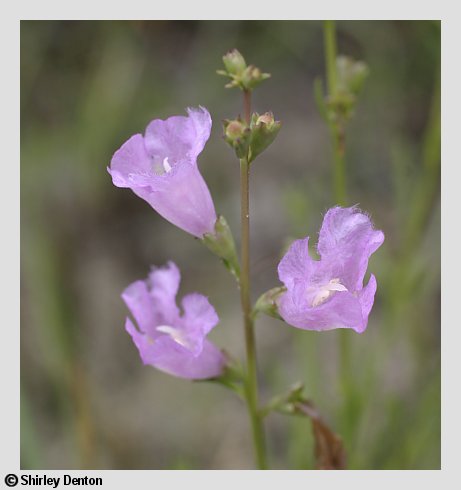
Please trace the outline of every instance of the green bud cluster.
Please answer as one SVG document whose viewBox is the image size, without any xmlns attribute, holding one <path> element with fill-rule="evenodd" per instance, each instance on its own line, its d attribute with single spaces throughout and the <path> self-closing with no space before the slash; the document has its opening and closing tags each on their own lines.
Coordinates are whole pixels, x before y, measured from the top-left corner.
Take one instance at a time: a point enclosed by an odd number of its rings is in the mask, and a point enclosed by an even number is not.
<svg viewBox="0 0 461 490">
<path fill-rule="evenodd" d="M 280 121 L 275 121 L 273 114 L 269 112 L 262 115 L 254 113 L 251 118 L 250 125 L 246 124 L 240 117 L 234 120 L 224 120 L 224 139 L 234 150 L 238 158 L 248 158 L 249 164 L 274 141 L 280 129 L 281 125 Z"/>
<path fill-rule="evenodd" d="M 355 61 L 351 58 L 346 56 L 338 56 L 336 61 L 337 69 L 337 76 L 338 92 L 348 92 L 354 95 L 358 95 L 363 86 L 365 80 L 369 74 L 369 70 L 366 64 L 362 61 Z"/>
<path fill-rule="evenodd" d="M 336 58 L 336 87 L 334 92 L 325 97 L 321 93 L 321 87 L 317 83 L 316 92 L 317 102 L 322 113 L 329 123 L 345 122 L 350 119 L 354 113 L 358 95 L 363 87 L 365 81 L 369 74 L 369 70 L 366 64 L 362 61 L 356 61 L 349 57 L 341 55 Z"/>
<path fill-rule="evenodd" d="M 245 59 L 237 49 L 233 49 L 223 56 L 223 61 L 225 70 L 217 70 L 218 74 L 229 78 L 232 80 L 224 86 L 227 88 L 231 88 L 236 87 L 242 90 L 250 91 L 263 81 L 270 77 L 270 73 L 264 73 L 258 68 L 253 65 L 247 65 Z"/>
</svg>

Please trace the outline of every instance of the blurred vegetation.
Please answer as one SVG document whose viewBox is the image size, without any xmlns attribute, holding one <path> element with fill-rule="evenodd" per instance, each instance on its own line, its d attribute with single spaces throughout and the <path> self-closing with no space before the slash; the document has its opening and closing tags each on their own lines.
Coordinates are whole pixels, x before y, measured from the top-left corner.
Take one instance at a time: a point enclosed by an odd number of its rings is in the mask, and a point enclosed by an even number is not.
<svg viewBox="0 0 461 490">
<path fill-rule="evenodd" d="M 150 265 L 173 259 L 183 272 L 181 294 L 196 290 L 208 296 L 222 318 L 211 339 L 237 355 L 243 355 L 243 338 L 237 291 L 231 277 L 199 243 L 165 221 L 130 191 L 114 188 L 106 169 L 115 150 L 132 134 L 143 131 L 149 120 L 183 113 L 186 106 L 207 106 L 214 120 L 211 138 L 198 160 L 219 212 L 225 215 L 238 241 L 239 198 L 238 169 L 231 151 L 222 140 L 221 121 L 242 112 L 239 93 L 223 89 L 223 80 L 215 74 L 224 53 L 234 47 L 272 76 L 254 95 L 254 111 L 272 111 L 284 125 L 275 143 L 254 165 L 251 185 L 253 297 L 278 284 L 276 268 L 282 252 L 292 239 L 310 235 L 315 243 L 324 211 L 334 205 L 332 151 L 328 130 L 314 103 L 314 79 L 325 76 L 322 22 L 305 21 L 21 21 L 21 469 L 107 468 L 124 469 L 253 468 L 252 448 L 245 408 L 231 393 L 207 383 L 193 383 L 170 377 L 143 365 L 123 326 L 127 312 L 119 294 L 130 282 L 146 276 Z M 371 259 L 369 268 L 378 278 L 378 291 L 367 332 L 306 332 L 263 317 L 256 326 L 263 401 L 298 380 L 305 382 L 309 396 L 335 431 L 342 435 L 348 454 L 349 469 L 440 469 L 440 23 L 436 21 L 340 21 L 336 23 L 338 53 L 367 63 L 369 74 L 347 129 L 346 158 L 347 204 L 359 204 L 386 235 L 385 244 Z M 313 468 L 313 440 L 308 422 L 272 414 L 266 421 L 272 468 L 304 469 Z M 350 399 L 345 405 L 339 356 L 340 334 L 348 334 Z"/>
</svg>

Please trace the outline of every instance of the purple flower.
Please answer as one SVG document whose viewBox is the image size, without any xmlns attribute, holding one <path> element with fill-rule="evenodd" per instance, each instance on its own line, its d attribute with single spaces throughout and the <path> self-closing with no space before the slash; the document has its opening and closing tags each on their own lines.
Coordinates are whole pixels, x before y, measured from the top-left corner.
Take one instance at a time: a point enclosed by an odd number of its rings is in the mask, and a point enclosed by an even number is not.
<svg viewBox="0 0 461 490">
<path fill-rule="evenodd" d="M 122 297 L 137 322 L 139 331 L 127 317 L 125 327 L 138 349 L 143 362 L 175 376 L 193 379 L 203 379 L 217 377 L 222 373 L 225 361 L 222 352 L 213 344 L 206 339 L 207 334 L 217 325 L 219 319 L 213 307 L 203 295 L 194 293 L 184 296 L 181 303 L 183 311 L 182 315 L 175 301 L 180 281 L 180 272 L 176 265 L 170 261 L 165 268 L 153 268 L 147 279 L 135 281 L 123 291 Z"/>
<path fill-rule="evenodd" d="M 150 122 L 146 129 L 144 137 L 140 134 L 135 134 L 116 151 L 112 158 L 109 170 L 114 186 L 131 188 L 135 194 L 147 201 L 160 215 L 175 225 L 200 238 L 206 233 L 213 233 L 217 216 L 209 190 L 197 167 L 197 159 L 210 135 L 212 120 L 206 108 L 201 107 L 197 109 L 187 108 L 188 116 L 174 116 L 164 120 L 157 119 Z"/>
<path fill-rule="evenodd" d="M 281 261 L 278 267 L 279 278 L 285 285 L 287 290 L 278 300 L 279 315 L 289 324 L 302 329 L 323 331 L 338 328 L 351 328 L 360 334 L 366 329 L 369 314 L 372 307 L 377 286 L 375 277 L 372 273 L 368 283 L 364 288 L 363 281 L 370 255 L 377 250 L 384 240 L 384 233 L 374 229 L 369 217 L 354 206 L 349 208 L 334 207 L 326 213 L 319 236 L 317 248 L 321 261 L 313 260 L 308 253 L 308 237 L 295 241 Z"/>
</svg>

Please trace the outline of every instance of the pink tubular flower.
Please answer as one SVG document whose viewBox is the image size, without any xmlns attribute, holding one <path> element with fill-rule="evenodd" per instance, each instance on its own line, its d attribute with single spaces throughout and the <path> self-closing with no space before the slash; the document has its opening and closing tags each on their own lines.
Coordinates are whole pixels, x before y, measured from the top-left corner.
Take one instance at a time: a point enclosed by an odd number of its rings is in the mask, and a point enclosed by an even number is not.
<svg viewBox="0 0 461 490">
<path fill-rule="evenodd" d="M 354 206 L 349 208 L 334 207 L 326 213 L 320 232 L 317 248 L 321 261 L 313 260 L 308 253 L 308 237 L 295 241 L 281 261 L 278 267 L 279 278 L 284 283 L 287 290 L 278 300 L 278 310 L 281 317 L 289 324 L 302 329 L 323 331 L 338 328 L 351 328 L 361 334 L 367 327 L 368 317 L 372 307 L 377 286 L 375 277 L 372 273 L 368 283 L 364 288 L 363 281 L 370 255 L 377 250 L 384 240 L 384 233 L 374 229 L 369 217 Z"/>
<path fill-rule="evenodd" d="M 135 194 L 147 201 L 158 213 L 173 224 L 197 237 L 202 238 L 205 233 L 213 233 L 217 217 L 209 190 L 197 167 L 197 159 L 210 135 L 212 121 L 209 113 L 204 107 L 196 109 L 191 108 L 187 110 L 188 116 L 174 116 L 164 120 L 157 119 L 150 122 L 145 131 L 145 135 L 135 134 L 116 151 L 112 158 L 109 170 L 114 186 L 131 188 Z"/>
<path fill-rule="evenodd" d="M 139 331 L 127 317 L 125 327 L 138 349 L 143 363 L 151 365 L 162 371 L 178 377 L 193 379 L 204 379 L 218 377 L 223 371 L 225 362 L 223 353 L 213 344 L 206 339 L 207 334 L 220 322 L 218 316 L 206 297 L 196 293 L 185 295 L 181 303 L 183 312 L 182 316 L 176 303 L 176 296 L 180 281 L 180 272 L 176 265 L 170 261 L 165 268 L 153 268 L 147 279 L 134 282 L 123 291 L 122 297 L 137 322 Z"/>
</svg>

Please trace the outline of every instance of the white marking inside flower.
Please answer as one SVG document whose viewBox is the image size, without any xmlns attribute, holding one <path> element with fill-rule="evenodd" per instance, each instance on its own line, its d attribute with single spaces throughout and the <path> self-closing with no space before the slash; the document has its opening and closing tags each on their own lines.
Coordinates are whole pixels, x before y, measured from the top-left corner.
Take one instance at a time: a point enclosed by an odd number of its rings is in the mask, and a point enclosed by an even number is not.
<svg viewBox="0 0 461 490">
<path fill-rule="evenodd" d="M 163 167 L 166 173 L 168 173 L 170 172 L 172 168 L 170 164 L 169 165 L 168 157 L 165 157 L 163 161 Z"/>
<path fill-rule="evenodd" d="M 324 285 L 317 289 L 317 291 L 312 301 L 312 307 L 318 306 L 322 304 L 336 292 L 339 291 L 348 291 L 346 287 L 340 283 L 340 278 L 334 278 Z"/>
<path fill-rule="evenodd" d="M 165 157 L 162 162 L 158 157 L 153 157 L 152 160 L 152 169 L 155 175 L 163 175 L 171 172 L 172 168 L 172 166 L 170 165 L 168 157 Z"/>
<path fill-rule="evenodd" d="M 156 326 L 156 330 L 166 334 L 170 336 L 174 341 L 184 347 L 189 348 L 190 348 L 190 345 L 188 341 L 184 338 L 183 334 L 179 329 L 166 325 L 162 325 L 157 327 Z"/>
</svg>

